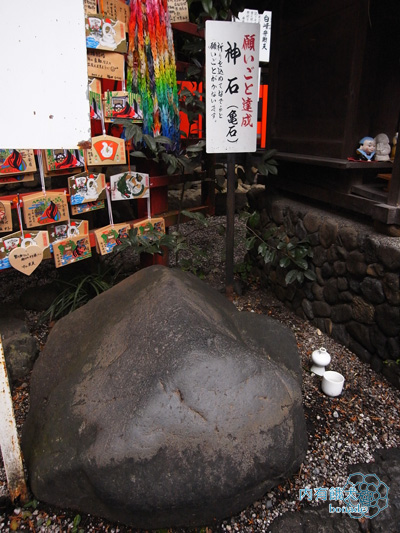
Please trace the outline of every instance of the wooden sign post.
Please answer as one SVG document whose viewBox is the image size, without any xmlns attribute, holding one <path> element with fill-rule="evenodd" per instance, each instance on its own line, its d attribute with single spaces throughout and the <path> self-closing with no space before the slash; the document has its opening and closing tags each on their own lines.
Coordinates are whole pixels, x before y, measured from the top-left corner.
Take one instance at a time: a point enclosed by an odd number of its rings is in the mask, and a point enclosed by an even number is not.
<svg viewBox="0 0 400 533">
<path fill-rule="evenodd" d="M 19 496 L 21 502 L 25 502 L 28 500 L 26 483 L 24 473 L 13 408 L 12 399 L 8 378 L 3 347 L 0 335 L 0 446 L 7 479 L 10 497 L 12 501 L 16 500 Z"/>
<path fill-rule="evenodd" d="M 235 153 L 255 152 L 257 137 L 257 102 L 259 90 L 259 49 L 260 27 L 257 23 L 206 21 L 206 153 L 227 153 L 227 220 L 226 243 L 226 293 L 229 299 L 233 296 L 234 221 L 235 199 L 234 195 L 235 183 Z"/>
</svg>

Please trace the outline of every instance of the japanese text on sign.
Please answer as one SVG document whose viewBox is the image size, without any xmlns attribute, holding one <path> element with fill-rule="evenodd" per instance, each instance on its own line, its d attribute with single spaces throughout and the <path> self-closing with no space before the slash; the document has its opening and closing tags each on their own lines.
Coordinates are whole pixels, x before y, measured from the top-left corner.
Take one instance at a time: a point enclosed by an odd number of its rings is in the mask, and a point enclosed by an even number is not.
<svg viewBox="0 0 400 533">
<path fill-rule="evenodd" d="M 260 51 L 259 62 L 270 62 L 271 33 L 271 29 L 272 11 L 265 11 L 260 15 L 257 10 L 246 9 L 238 14 L 238 20 L 245 22 L 252 22 L 260 24 Z"/>
<path fill-rule="evenodd" d="M 84 7 L 85 15 L 97 14 L 97 0 L 84 0 Z"/>
<path fill-rule="evenodd" d="M 125 23 L 126 26 L 129 22 L 129 6 L 125 4 L 122 0 L 104 0 L 103 3 L 104 12 L 107 16 L 111 18 Z"/>
<path fill-rule="evenodd" d="M 88 77 L 93 77 L 118 80 L 123 80 L 124 72 L 124 58 L 123 54 L 113 52 L 92 50 L 87 50 Z"/>
<path fill-rule="evenodd" d="M 206 115 L 207 119 L 206 144 L 207 153 L 240 152 L 251 152 L 256 150 L 257 126 L 258 73 L 259 41 L 259 25 L 252 23 L 206 21 Z"/>
<path fill-rule="evenodd" d="M 189 19 L 188 5 L 187 0 L 168 0 L 167 4 L 168 6 L 168 10 L 170 17 L 171 23 L 187 22 Z"/>
</svg>

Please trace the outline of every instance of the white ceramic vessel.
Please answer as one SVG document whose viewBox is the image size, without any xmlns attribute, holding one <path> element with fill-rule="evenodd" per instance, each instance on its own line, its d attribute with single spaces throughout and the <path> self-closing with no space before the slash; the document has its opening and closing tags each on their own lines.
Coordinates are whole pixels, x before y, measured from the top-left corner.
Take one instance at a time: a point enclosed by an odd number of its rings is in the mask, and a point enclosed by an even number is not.
<svg viewBox="0 0 400 533">
<path fill-rule="evenodd" d="M 342 392 L 344 383 L 344 377 L 339 373 L 335 371 L 326 371 L 323 376 L 321 386 L 323 392 L 327 395 L 333 397 L 339 396 Z"/>
<path fill-rule="evenodd" d="M 327 352 L 326 348 L 322 347 L 322 348 L 313 351 L 311 356 L 313 364 L 311 368 L 311 372 L 318 375 L 323 376 L 325 372 L 325 367 L 329 365 L 331 358 L 330 354 Z"/>
</svg>

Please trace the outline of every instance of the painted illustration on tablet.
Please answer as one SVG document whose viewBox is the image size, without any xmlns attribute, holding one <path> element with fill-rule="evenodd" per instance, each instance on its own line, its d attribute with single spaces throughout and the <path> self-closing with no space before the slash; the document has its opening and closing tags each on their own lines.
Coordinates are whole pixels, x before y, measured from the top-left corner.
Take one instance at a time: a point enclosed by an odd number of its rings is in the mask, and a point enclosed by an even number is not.
<svg viewBox="0 0 400 533">
<path fill-rule="evenodd" d="M 113 201 L 122 200 L 144 198 L 149 197 L 149 175 L 135 172 L 126 172 L 110 176 L 110 182 L 112 199 Z"/>
<path fill-rule="evenodd" d="M 76 205 L 88 202 L 96 201 L 105 190 L 106 185 L 105 174 L 99 173 L 100 174 L 88 173 L 82 173 L 68 178 L 68 185 L 71 205 Z"/>
<path fill-rule="evenodd" d="M 98 201 L 84 203 L 82 204 L 71 205 L 71 213 L 72 215 L 76 215 L 101 209 L 105 209 L 105 201 L 103 200 L 96 200 Z"/>
<path fill-rule="evenodd" d="M 84 167 L 84 158 L 82 150 L 75 150 L 59 149 L 49 150 L 49 149 L 45 151 L 45 156 L 47 168 L 48 171 L 60 170 L 80 167 Z"/>
<path fill-rule="evenodd" d="M 140 106 L 140 96 L 127 91 L 106 91 L 104 100 L 103 100 L 105 116 L 106 119 L 115 118 L 124 118 L 131 119 L 134 121 L 139 121 L 143 120 L 143 112 Z"/>
<path fill-rule="evenodd" d="M 95 236 L 98 250 L 101 255 L 105 255 L 111 252 L 115 246 L 120 245 L 124 239 L 128 238 L 128 233 L 130 228 L 130 224 L 115 224 L 117 225 L 107 226 L 94 231 Z"/>
<path fill-rule="evenodd" d="M 99 121 L 101 118 L 101 94 L 102 92 L 101 87 L 101 83 L 100 79 L 94 78 L 89 78 L 89 91 L 90 113 L 90 118 L 94 120 L 98 119 Z"/>
<path fill-rule="evenodd" d="M 33 150 L 0 149 L 0 174 L 17 174 L 29 172 L 32 172 L 36 170 L 36 165 Z"/>
<path fill-rule="evenodd" d="M 92 138 L 92 148 L 87 151 L 87 156 L 88 166 L 102 164 L 100 165 L 126 164 L 125 143 L 124 139 L 107 135 L 101 135 Z"/>
<path fill-rule="evenodd" d="M 86 35 L 86 44 L 87 48 L 99 50 L 104 50 L 122 53 L 126 53 L 127 49 L 127 45 L 125 28 L 125 24 L 120 21 L 116 21 L 109 18 L 103 18 L 99 16 L 90 16 L 85 19 Z"/>
<path fill-rule="evenodd" d="M 24 197 L 23 210 L 25 225 L 30 228 L 32 227 L 60 222 L 68 218 L 68 204 L 66 194 L 55 193 L 47 192 L 46 194 L 40 193 L 34 193 L 31 195 L 27 195 Z"/>
<path fill-rule="evenodd" d="M 88 235 L 83 237 L 72 237 L 58 243 L 53 246 L 55 263 L 56 268 L 57 268 L 76 262 L 91 257 L 91 249 Z"/>
<path fill-rule="evenodd" d="M 12 231 L 13 226 L 12 219 L 11 205 L 11 201 L 10 201 L 2 200 L 4 201 L 0 201 L 0 232 L 8 232 Z"/>
</svg>

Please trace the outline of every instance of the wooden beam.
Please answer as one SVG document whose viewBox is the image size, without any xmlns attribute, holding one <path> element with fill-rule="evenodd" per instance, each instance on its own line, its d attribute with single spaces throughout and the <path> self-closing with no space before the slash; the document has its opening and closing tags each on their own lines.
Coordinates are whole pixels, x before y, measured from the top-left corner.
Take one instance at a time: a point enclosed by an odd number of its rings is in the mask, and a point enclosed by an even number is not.
<svg viewBox="0 0 400 533">
<path fill-rule="evenodd" d="M 192 35 L 202 38 L 204 38 L 204 29 L 200 29 L 196 24 L 188 22 L 181 22 L 177 23 L 171 23 L 172 29 L 176 30 Z"/>
<path fill-rule="evenodd" d="M 282 152 L 278 151 L 275 156 L 276 159 L 287 162 L 299 163 L 317 166 L 322 166 L 330 168 L 335 168 L 343 170 L 376 170 L 377 173 L 383 169 L 389 171 L 393 166 L 391 162 L 363 161 L 356 161 L 345 159 L 324 157 L 294 153 Z"/>
<path fill-rule="evenodd" d="M 388 198 L 387 203 L 391 206 L 400 206 L 400 149 L 397 148 L 395 157 L 393 165 L 392 176 L 390 183 Z"/>
<path fill-rule="evenodd" d="M 379 203 L 370 199 L 354 195 L 339 192 L 329 189 L 287 179 L 283 180 L 276 179 L 270 180 L 277 189 L 284 190 L 298 194 L 306 199 L 309 198 L 323 202 L 331 206 L 337 206 L 351 211 L 369 216 L 371 219 L 379 221 L 385 224 L 400 224 L 400 207 Z"/>
<path fill-rule="evenodd" d="M 169 211 L 160 213 L 155 213 L 151 216 L 155 217 L 153 218 L 160 217 L 164 218 L 166 228 L 177 224 L 179 212 L 178 210 Z M 186 211 L 193 212 L 200 212 L 206 215 L 210 212 L 209 206 L 203 205 L 185 209 Z M 89 238 L 91 247 L 96 247 L 96 241 L 94 233 L 97 228 L 89 230 Z M 126 224 L 132 225 L 132 224 L 146 221 L 149 217 L 142 217 L 137 219 L 124 222 Z M 192 219 L 181 214 L 180 223 L 188 222 Z"/>
<path fill-rule="evenodd" d="M 400 225 L 400 207 L 392 206 L 385 204 L 376 204 L 373 209 L 372 214 L 373 219 L 383 223 L 387 225 Z"/>
</svg>

